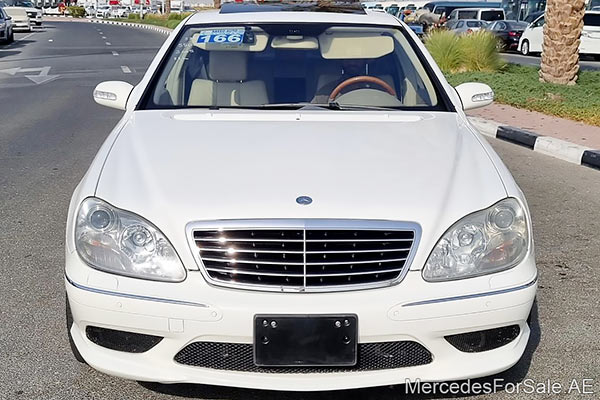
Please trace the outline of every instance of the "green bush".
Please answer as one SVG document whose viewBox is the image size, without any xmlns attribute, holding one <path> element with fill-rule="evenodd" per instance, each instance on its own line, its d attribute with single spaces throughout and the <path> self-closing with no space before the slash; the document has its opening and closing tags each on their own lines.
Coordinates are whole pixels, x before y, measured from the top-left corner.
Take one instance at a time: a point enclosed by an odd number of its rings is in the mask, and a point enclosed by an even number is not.
<svg viewBox="0 0 600 400">
<path fill-rule="evenodd" d="M 463 52 L 460 41 L 460 37 L 448 30 L 434 30 L 425 37 L 425 44 L 428 50 L 442 71 L 446 73 L 460 71 L 464 61 Z"/>
<path fill-rule="evenodd" d="M 166 27 L 173 29 L 177 27 L 181 21 L 182 20 L 168 20 L 166 24 Z"/>
<path fill-rule="evenodd" d="M 505 67 L 498 51 L 498 42 L 496 38 L 492 33 L 485 31 L 479 31 L 471 34 L 457 35 L 451 31 L 443 30 L 435 30 L 428 34 L 425 39 L 425 45 L 440 68 L 445 73 L 449 73 L 483 71 L 487 71 L 491 72 L 500 70 Z"/>
<path fill-rule="evenodd" d="M 186 18 L 190 15 L 194 13 L 190 12 L 185 12 L 183 13 L 170 13 L 168 16 L 168 20 L 182 20 Z"/>
<path fill-rule="evenodd" d="M 505 67 L 505 64 L 502 60 L 498 51 L 498 39 L 490 32 L 484 30 L 480 30 L 471 34 L 462 35 L 460 39 L 463 51 L 465 71 L 481 71 L 492 72 L 497 71 Z"/>
<path fill-rule="evenodd" d="M 168 20 L 182 20 L 182 15 L 178 13 L 170 13 L 168 16 Z"/>
<path fill-rule="evenodd" d="M 86 14 L 85 9 L 84 7 L 78 6 L 69 6 L 68 9 L 69 14 L 74 17 L 76 18 L 80 18 L 85 17 Z"/>
<path fill-rule="evenodd" d="M 154 21 L 162 21 L 166 20 L 166 17 L 164 15 L 160 14 L 146 14 L 144 17 L 145 20 Z"/>
<path fill-rule="evenodd" d="M 140 15 L 135 13 L 130 13 L 127 18 L 127 19 L 132 20 L 140 20 Z"/>
</svg>

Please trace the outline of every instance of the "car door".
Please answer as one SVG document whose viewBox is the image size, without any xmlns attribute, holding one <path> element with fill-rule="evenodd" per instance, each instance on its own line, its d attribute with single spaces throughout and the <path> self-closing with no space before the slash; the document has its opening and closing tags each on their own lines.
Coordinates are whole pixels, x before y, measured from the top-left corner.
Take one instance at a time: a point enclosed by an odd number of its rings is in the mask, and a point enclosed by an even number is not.
<svg viewBox="0 0 600 400">
<path fill-rule="evenodd" d="M 581 37 L 581 41 L 579 50 L 581 54 L 600 55 L 600 13 L 586 13 L 584 17 L 584 25 Z"/>
<path fill-rule="evenodd" d="M 543 35 L 543 27 L 545 23 L 545 19 L 544 16 L 541 16 L 530 25 L 527 32 L 527 37 L 523 40 L 528 40 L 530 52 L 537 53 L 542 53 Z"/>
</svg>

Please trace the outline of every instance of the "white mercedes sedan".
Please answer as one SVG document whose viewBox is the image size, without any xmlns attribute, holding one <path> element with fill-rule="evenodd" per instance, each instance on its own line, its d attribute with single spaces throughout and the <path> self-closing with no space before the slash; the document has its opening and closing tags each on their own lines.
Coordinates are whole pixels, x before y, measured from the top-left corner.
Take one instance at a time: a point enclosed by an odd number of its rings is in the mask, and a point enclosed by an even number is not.
<svg viewBox="0 0 600 400">
<path fill-rule="evenodd" d="M 67 221 L 65 284 L 68 334 L 75 358 L 102 372 L 129 379 L 170 383 L 184 382 L 252 388 L 304 391 L 356 388 L 420 381 L 447 381 L 490 375 L 511 368 L 524 354 L 530 333 L 527 320 L 535 298 L 537 278 L 530 215 L 525 198 L 504 164 L 465 116 L 464 110 L 491 104 L 494 92 L 485 84 L 471 83 L 452 88 L 415 34 L 393 15 L 368 12 L 353 4 L 284 3 L 272 4 L 227 3 L 219 10 L 193 14 L 169 36 L 138 86 L 114 81 L 100 83 L 92 94 L 99 104 L 123 110 L 125 114 L 107 138 L 72 197 Z"/>
</svg>

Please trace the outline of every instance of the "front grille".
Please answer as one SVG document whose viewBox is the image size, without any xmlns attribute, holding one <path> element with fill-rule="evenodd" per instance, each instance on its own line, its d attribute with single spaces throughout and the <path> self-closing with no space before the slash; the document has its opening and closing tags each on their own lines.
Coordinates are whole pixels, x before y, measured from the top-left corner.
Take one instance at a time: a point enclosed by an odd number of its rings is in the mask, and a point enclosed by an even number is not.
<svg viewBox="0 0 600 400">
<path fill-rule="evenodd" d="M 351 289 L 355 287 L 380 286 L 390 283 L 399 278 L 407 266 L 415 240 L 415 229 L 342 229 L 306 228 L 292 228 L 276 229 L 254 228 L 198 229 L 192 229 L 193 242 L 198 249 L 198 255 L 209 278 L 216 281 L 234 285 L 304 290 Z"/>
<path fill-rule="evenodd" d="M 366 371 L 401 368 L 428 364 L 432 362 L 432 355 L 427 349 L 417 342 L 409 341 L 399 341 L 397 342 L 367 343 L 358 344 L 357 365 L 350 367 L 259 367 L 254 364 L 252 344 L 225 343 L 219 342 L 195 342 L 188 345 L 176 354 L 175 361 L 181 364 L 198 367 L 222 370 L 263 373 L 328 373 Z"/>
</svg>

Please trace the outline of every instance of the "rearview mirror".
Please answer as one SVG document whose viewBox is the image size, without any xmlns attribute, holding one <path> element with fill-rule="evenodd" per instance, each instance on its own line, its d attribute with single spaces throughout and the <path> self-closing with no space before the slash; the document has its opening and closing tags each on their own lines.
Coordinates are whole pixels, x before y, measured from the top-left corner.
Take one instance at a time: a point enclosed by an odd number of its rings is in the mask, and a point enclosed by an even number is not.
<svg viewBox="0 0 600 400">
<path fill-rule="evenodd" d="M 494 99 L 494 92 L 487 84 L 471 82 L 473 83 L 463 83 L 455 88 L 461 100 L 464 111 L 474 109 L 486 106 L 492 103 Z"/>
<path fill-rule="evenodd" d="M 125 110 L 126 108 L 127 101 L 134 87 L 129 83 L 121 81 L 106 81 L 97 85 L 93 92 L 93 97 L 96 102 L 101 105 L 121 110 Z"/>
</svg>

